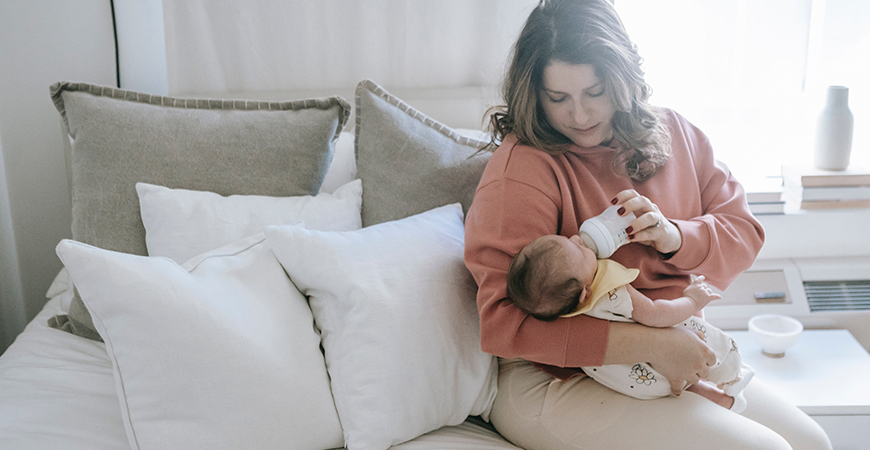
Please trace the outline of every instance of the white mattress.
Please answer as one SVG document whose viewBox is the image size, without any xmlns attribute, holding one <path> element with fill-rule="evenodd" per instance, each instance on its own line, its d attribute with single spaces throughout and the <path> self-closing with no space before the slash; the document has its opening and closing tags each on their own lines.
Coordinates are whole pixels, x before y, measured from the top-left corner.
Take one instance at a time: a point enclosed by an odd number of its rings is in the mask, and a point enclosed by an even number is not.
<svg viewBox="0 0 870 450">
<path fill-rule="evenodd" d="M 34 449 L 101 450 L 130 448 L 121 419 L 120 406 L 116 393 L 111 364 L 103 343 L 88 340 L 49 327 L 46 322 L 53 315 L 66 313 L 71 296 L 68 292 L 53 297 L 0 358 L 0 449 L 30 450 Z M 405 450 L 492 449 L 517 449 L 496 433 L 474 421 L 470 420 L 454 427 L 446 427 L 392 448 Z"/>
</svg>

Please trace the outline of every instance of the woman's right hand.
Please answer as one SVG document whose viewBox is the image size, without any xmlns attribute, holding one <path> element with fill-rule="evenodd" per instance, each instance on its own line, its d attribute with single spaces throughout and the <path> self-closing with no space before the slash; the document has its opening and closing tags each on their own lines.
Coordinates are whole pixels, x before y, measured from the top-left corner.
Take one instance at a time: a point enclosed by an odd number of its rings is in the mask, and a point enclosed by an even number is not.
<svg viewBox="0 0 870 450">
<path fill-rule="evenodd" d="M 716 356 L 712 349 L 703 341 L 701 332 L 683 327 L 658 328 L 661 333 L 657 333 L 657 341 L 653 348 L 649 364 L 669 381 L 674 395 L 680 395 L 685 388 L 697 383 L 708 376 L 710 368 L 716 363 Z"/>
</svg>

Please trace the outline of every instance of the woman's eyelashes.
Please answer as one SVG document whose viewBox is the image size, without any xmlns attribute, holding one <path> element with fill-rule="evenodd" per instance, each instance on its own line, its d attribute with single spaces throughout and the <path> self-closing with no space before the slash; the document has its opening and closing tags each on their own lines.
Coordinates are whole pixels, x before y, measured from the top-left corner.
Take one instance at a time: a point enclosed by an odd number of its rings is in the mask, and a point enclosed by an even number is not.
<svg viewBox="0 0 870 450">
<path fill-rule="evenodd" d="M 547 96 L 549 100 L 553 103 L 562 103 L 570 97 L 567 95 L 555 95 L 548 93 Z M 601 97 L 605 92 L 604 87 L 600 88 L 596 88 L 594 91 L 590 92 L 589 91 L 585 92 L 585 95 L 591 98 Z"/>
<path fill-rule="evenodd" d="M 604 89 L 602 88 L 592 92 L 588 92 L 585 94 L 592 98 L 594 98 L 602 96 L 604 93 Z"/>
<path fill-rule="evenodd" d="M 585 92 L 586 95 L 591 98 L 601 97 L 605 92 L 605 87 L 603 83 L 598 83 L 598 84 L 587 89 Z"/>
</svg>

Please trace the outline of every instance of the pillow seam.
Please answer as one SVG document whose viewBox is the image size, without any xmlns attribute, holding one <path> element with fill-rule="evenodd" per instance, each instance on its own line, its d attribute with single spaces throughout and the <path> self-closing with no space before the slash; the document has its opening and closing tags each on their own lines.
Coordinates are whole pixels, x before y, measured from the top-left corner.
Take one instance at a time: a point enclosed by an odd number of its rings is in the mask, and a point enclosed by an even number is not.
<svg viewBox="0 0 870 450">
<path fill-rule="evenodd" d="M 350 104 L 340 96 L 284 101 L 266 101 L 235 99 L 206 99 L 184 98 L 148 94 L 111 87 L 78 82 L 64 81 L 57 81 L 50 86 L 50 94 L 56 108 L 61 115 L 65 125 L 69 126 L 62 95 L 63 91 L 74 92 L 83 92 L 96 96 L 159 106 L 187 109 L 222 110 L 255 111 L 299 111 L 312 108 L 327 110 L 335 106 L 340 107 L 339 121 L 334 138 L 336 138 L 347 122 L 351 112 Z"/>
<path fill-rule="evenodd" d="M 436 130 L 459 144 L 474 147 L 480 150 L 490 144 L 488 142 L 479 140 L 466 136 L 460 134 L 450 127 L 430 117 L 398 98 L 394 96 L 370 79 L 364 79 L 359 83 L 355 92 L 355 110 L 356 114 L 355 123 L 355 149 L 359 148 L 359 139 L 362 119 L 360 95 L 362 90 L 367 90 L 376 96 L 382 99 L 411 117 L 417 120 L 426 126 Z"/>
</svg>

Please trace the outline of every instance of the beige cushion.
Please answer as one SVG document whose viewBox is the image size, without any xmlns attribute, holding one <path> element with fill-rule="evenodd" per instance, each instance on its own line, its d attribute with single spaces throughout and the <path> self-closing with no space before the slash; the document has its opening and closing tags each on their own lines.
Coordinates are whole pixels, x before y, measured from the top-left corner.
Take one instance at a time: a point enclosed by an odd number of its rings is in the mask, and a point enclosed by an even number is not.
<svg viewBox="0 0 870 450">
<path fill-rule="evenodd" d="M 142 182 L 173 188 L 215 192 L 222 195 L 300 196 L 317 194 L 333 154 L 335 140 L 350 114 L 349 105 L 339 97 L 279 102 L 185 99 L 150 95 L 82 83 L 61 82 L 51 85 L 51 95 L 71 139 L 68 161 L 72 200 L 72 233 L 73 239 L 106 249 L 146 256 L 145 231 L 141 221 L 135 183 Z"/>
<path fill-rule="evenodd" d="M 355 142 L 357 165 L 357 175 L 363 182 L 363 198 L 362 221 L 364 227 L 413 215 L 444 205 L 457 202 L 461 203 L 464 213 L 468 210 L 481 175 L 489 157 L 489 152 L 477 153 L 487 142 L 460 135 L 454 130 L 422 113 L 390 94 L 371 80 L 364 80 L 356 87 L 356 116 Z"/>
</svg>

